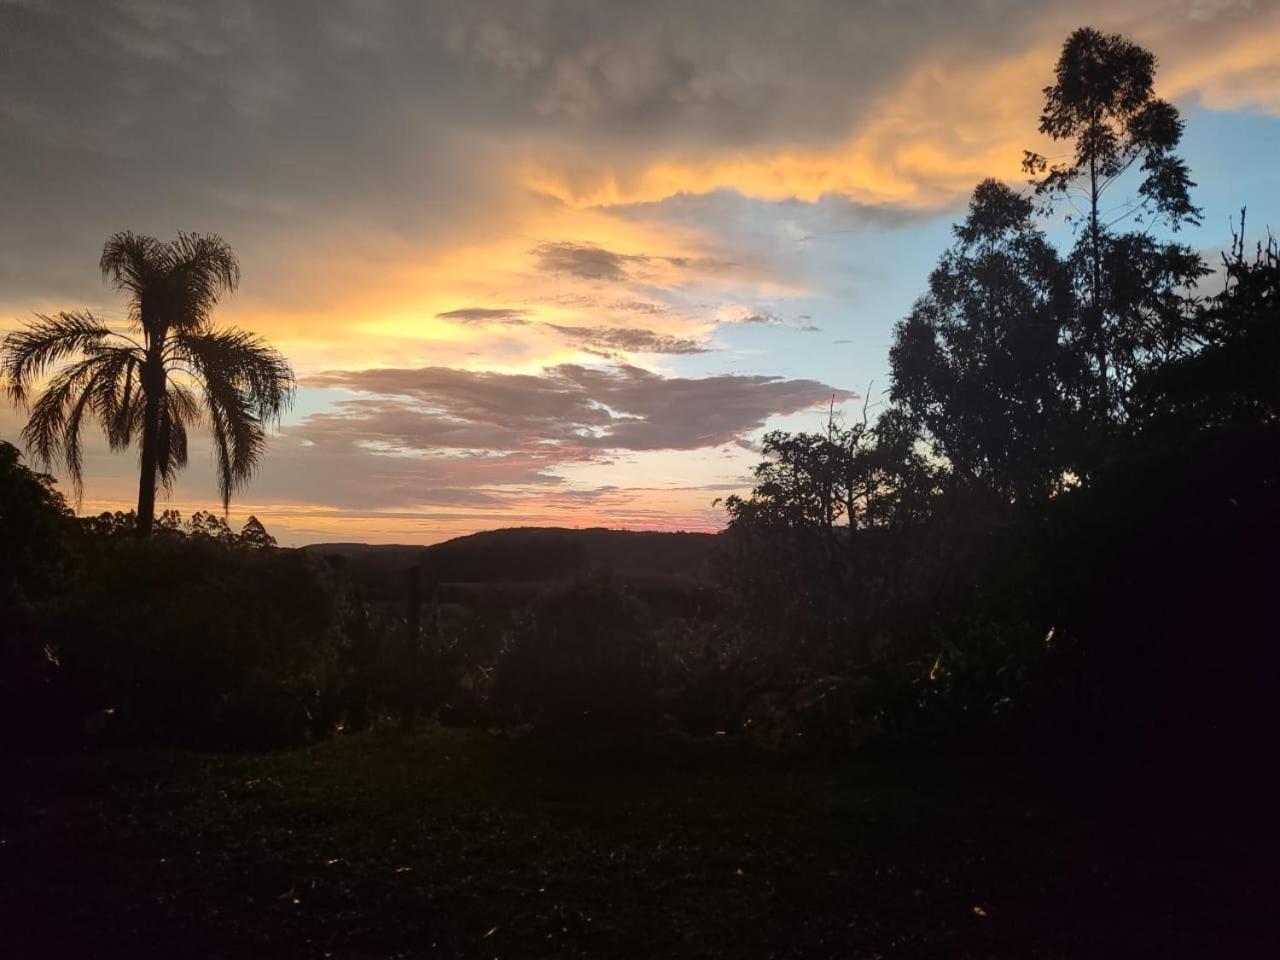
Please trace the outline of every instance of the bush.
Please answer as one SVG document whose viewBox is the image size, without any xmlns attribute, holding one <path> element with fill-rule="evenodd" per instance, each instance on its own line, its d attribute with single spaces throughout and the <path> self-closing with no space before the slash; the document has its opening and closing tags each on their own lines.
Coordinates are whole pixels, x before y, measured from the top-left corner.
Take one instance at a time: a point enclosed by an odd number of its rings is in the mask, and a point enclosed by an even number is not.
<svg viewBox="0 0 1280 960">
<path fill-rule="evenodd" d="M 71 522 L 71 512 L 50 477 L 33 472 L 22 464 L 17 448 L 0 440 L 0 745 L 7 749 L 66 743 L 72 738 L 79 721 L 68 691 L 58 684 L 54 651 L 47 649 L 38 622 L 39 609 L 64 588 L 69 557 L 63 541 Z"/>
<path fill-rule="evenodd" d="M 195 523 L 186 531 L 163 528 L 149 541 L 88 531 L 77 540 L 79 563 L 73 588 L 41 619 L 64 684 L 89 692 L 87 708 L 111 710 L 110 732 L 126 737 L 219 748 L 288 746 L 328 732 L 333 720 L 325 704 L 337 679 L 339 643 L 336 626 L 343 595 L 322 563 L 296 551 L 272 549 Z"/>
<path fill-rule="evenodd" d="M 656 644 L 646 608 L 636 598 L 607 578 L 597 578 L 548 592 L 532 603 L 518 620 L 508 644 L 498 658 L 495 685 L 495 702 L 507 721 L 530 721 L 549 726 L 640 726 L 655 720 Z"/>
</svg>

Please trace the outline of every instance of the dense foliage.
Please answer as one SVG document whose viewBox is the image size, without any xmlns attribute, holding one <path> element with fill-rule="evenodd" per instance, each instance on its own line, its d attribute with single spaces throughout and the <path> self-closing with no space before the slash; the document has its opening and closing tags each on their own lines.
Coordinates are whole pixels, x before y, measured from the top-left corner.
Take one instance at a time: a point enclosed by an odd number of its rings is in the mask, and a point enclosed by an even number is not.
<svg viewBox="0 0 1280 960">
<path fill-rule="evenodd" d="M 1280 565 L 1278 385 L 1280 381 L 1280 264 L 1272 239 L 1247 256 L 1242 229 L 1224 264 L 1225 284 L 1206 298 L 1196 288 L 1209 271 L 1199 255 L 1163 236 L 1198 218 L 1188 169 L 1175 153 L 1183 127 L 1176 110 L 1152 95 L 1155 60 L 1125 39 L 1084 28 L 1068 38 L 1047 96 L 1040 131 L 1071 146 L 1060 163 L 1027 154 L 1035 200 L 993 180 L 981 183 L 923 295 L 896 330 L 889 406 L 876 424 L 768 438 L 752 496 L 728 500 L 734 580 L 766 674 L 819 695 L 788 700 L 793 726 L 814 712 L 826 716 L 838 691 L 845 732 L 913 725 L 925 730 L 1132 745 L 1134 738 L 1255 734 L 1275 727 L 1264 705 L 1280 674 L 1280 616 L 1270 598 Z M 1084 202 L 1075 247 L 1061 254 L 1049 243 L 1037 217 Z M 863 480 L 872 461 L 880 469 L 875 483 Z"/>
<path fill-rule="evenodd" d="M 1196 288 L 1209 272 L 1201 258 L 1169 237 L 1196 216 L 1188 170 L 1176 154 L 1183 121 L 1152 93 L 1155 59 L 1124 39 L 1082 29 L 1068 38 L 1045 102 L 1041 131 L 1070 145 L 1064 162 L 1028 155 L 1031 193 L 983 181 L 922 295 L 895 330 L 888 408 L 848 424 L 831 415 L 824 431 L 767 434 L 751 494 L 726 498 L 728 530 L 717 539 L 598 531 L 497 531 L 424 550 L 281 549 L 254 518 L 237 534 L 214 514 L 160 515 L 148 540 L 132 535 L 151 521 L 126 513 L 76 520 L 49 478 L 26 469 L 14 447 L 0 444 L 0 689 L 6 736 L 27 728 L 62 744 L 98 735 L 228 748 L 284 746 L 396 717 L 405 726 L 426 715 L 446 723 L 586 729 L 667 725 L 694 734 L 743 734 L 764 743 L 860 743 L 873 737 L 970 737 L 1094 748 L 1227 737 L 1237 744 L 1273 729 L 1280 613 L 1273 600 L 1280 564 L 1280 255 L 1273 239 L 1247 250 L 1243 222 L 1216 291 Z M 235 381 L 250 427 L 222 451 L 224 497 L 260 445 L 260 422 L 283 402 L 287 368 L 269 366 Z M 94 346 L 81 399 L 126 441 L 134 434 L 136 357 L 126 351 L 100 378 Z M 75 341 L 95 345 L 110 332 L 80 317 L 45 321 L 50 346 L 14 345 L 19 387 Z M 78 430 L 55 395 L 35 451 L 46 459 L 58 441 L 75 476 Z M 1045 221 L 1078 191 L 1087 205 L 1072 250 L 1054 248 Z M 231 279 L 215 270 L 193 297 L 199 321 Z M 180 353 L 203 331 L 202 321 L 172 326 Z M 162 448 L 160 478 L 179 464 L 177 446 Z M 141 314 L 153 288 L 139 282 Z"/>
</svg>

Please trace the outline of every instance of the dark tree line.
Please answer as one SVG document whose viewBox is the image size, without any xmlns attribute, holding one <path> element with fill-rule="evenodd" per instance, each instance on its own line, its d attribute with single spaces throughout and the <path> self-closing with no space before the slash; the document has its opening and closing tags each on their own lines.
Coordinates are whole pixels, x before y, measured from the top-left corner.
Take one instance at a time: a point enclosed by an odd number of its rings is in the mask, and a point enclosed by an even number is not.
<svg viewBox="0 0 1280 960">
<path fill-rule="evenodd" d="M 714 552 L 718 583 L 671 572 L 673 538 L 650 558 L 664 573 L 646 588 L 606 574 L 540 585 L 471 583 L 561 578 L 584 545 L 566 531 L 521 551 L 508 531 L 500 558 L 461 541 L 395 570 L 280 548 L 256 519 L 237 534 L 217 515 L 154 514 L 148 492 L 180 468 L 197 385 L 215 429 L 223 497 L 250 471 L 291 383 L 286 364 L 258 340 L 208 327 L 209 310 L 234 283 L 234 260 L 214 239 L 186 237 L 169 246 L 124 234 L 109 243 L 103 271 L 128 293 L 145 342 L 132 345 L 79 314 L 43 319 L 5 346 L 11 392 L 26 398 L 40 372 L 81 351 L 34 404 L 29 436 L 40 464 L 57 457 L 77 476 L 81 418 L 97 416 L 117 447 L 142 442 L 141 513 L 76 519 L 48 476 L 31 471 L 7 443 L 0 448 L 0 730 L 11 740 L 83 741 L 87 717 L 113 737 L 220 747 L 279 747 L 393 718 L 491 726 L 534 724 L 576 730 L 663 725 L 695 733 L 852 743 L 879 736 L 975 736 L 1129 748 L 1137 741 L 1243 743 L 1274 730 L 1280 642 L 1280 253 L 1273 238 L 1249 248 L 1244 221 L 1211 289 L 1207 262 L 1173 238 L 1197 217 L 1189 171 L 1177 153 L 1183 120 L 1153 93 L 1155 58 L 1127 40 L 1084 28 L 1068 38 L 1046 94 L 1041 130 L 1066 148 L 1063 161 L 1027 154 L 1028 190 L 982 181 L 920 297 L 895 330 L 887 406 L 813 433 L 769 433 L 750 495 L 727 498 L 728 528 Z M 1077 227 L 1071 249 L 1056 248 L 1044 227 L 1059 216 Z"/>
<path fill-rule="evenodd" d="M 1174 107 L 1154 96 L 1155 57 L 1123 38 L 1084 28 L 1067 38 L 1046 96 L 1039 130 L 1065 147 L 1065 160 L 1026 153 L 1029 193 L 992 180 L 981 182 L 923 294 L 894 332 L 888 407 L 875 423 L 830 424 L 824 433 L 768 435 L 752 495 L 727 501 L 739 594 L 757 633 L 761 675 L 791 675 L 799 686 L 835 677 L 857 688 L 881 728 L 922 721 L 941 725 L 1126 729 L 1163 723 L 1180 696 L 1185 717 L 1203 718 L 1276 680 L 1278 618 L 1270 597 L 1277 573 L 1278 413 L 1280 264 L 1273 239 L 1246 250 L 1243 218 L 1218 291 L 1200 290 L 1211 269 L 1195 251 L 1173 239 L 1182 225 L 1199 222 L 1189 171 L 1177 152 L 1184 124 Z M 1046 237 L 1044 222 L 1059 216 L 1076 227 L 1075 246 L 1061 252 Z M 1196 680 L 1230 674 L 1209 696 Z"/>
</svg>

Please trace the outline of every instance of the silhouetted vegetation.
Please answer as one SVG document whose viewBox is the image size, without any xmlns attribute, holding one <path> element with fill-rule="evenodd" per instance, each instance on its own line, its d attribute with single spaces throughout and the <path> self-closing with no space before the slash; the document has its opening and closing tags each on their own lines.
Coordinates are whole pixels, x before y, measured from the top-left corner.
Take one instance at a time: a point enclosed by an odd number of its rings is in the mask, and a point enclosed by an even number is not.
<svg viewBox="0 0 1280 960">
<path fill-rule="evenodd" d="M 1153 96 L 1154 56 L 1122 38 L 1083 28 L 1068 38 L 1045 98 L 1040 130 L 1065 146 L 1065 160 L 1026 154 L 1029 190 L 984 180 L 911 312 L 895 327 L 887 403 L 813 432 L 767 434 L 751 492 L 724 500 L 728 528 L 718 536 L 526 529 L 487 532 L 427 548 L 329 544 L 284 550 L 255 518 L 237 532 L 214 513 L 153 515 L 154 495 L 186 461 L 186 426 L 202 419 L 213 431 L 223 506 L 252 470 L 293 383 L 287 363 L 252 335 L 210 329 L 210 310 L 236 282 L 236 261 L 217 238 L 182 235 L 172 245 L 122 233 L 107 244 L 102 272 L 127 294 L 143 343 L 123 340 L 88 314 L 43 317 L 5 343 L 9 395 L 25 402 L 56 363 L 82 354 L 44 385 L 24 437 L 40 468 L 60 460 L 79 489 L 81 418 L 96 417 L 114 449 L 141 443 L 139 512 L 76 518 L 51 478 L 27 468 L 15 446 L 0 443 L 0 724 L 11 751 L 129 743 L 235 752 L 297 747 L 343 734 L 364 747 L 330 743 L 309 754 L 378 778 L 371 800 L 325 779 L 315 823 L 339 839 L 280 840 L 292 870 L 269 893 L 290 900 L 317 866 L 367 860 L 370 841 L 334 824 L 386 814 L 407 834 L 405 804 L 438 800 L 420 782 L 407 797 L 381 795 L 402 771 L 387 755 L 429 744 L 429 760 L 408 752 L 401 764 L 416 783 L 430 767 L 448 784 L 453 831 L 487 831 L 488 876 L 520 876 L 521 897 L 541 896 L 534 830 L 568 829 L 574 858 L 605 854 L 519 792 L 564 789 L 575 803 L 589 796 L 558 745 L 589 745 L 612 764 L 640 744 L 664 743 L 703 778 L 727 762 L 732 771 L 691 802 L 706 855 L 689 853 L 687 834 L 649 823 L 609 857 L 647 865 L 627 882 L 698 876 L 690 889 L 730 897 L 706 864 L 749 877 L 757 867 L 736 836 L 787 821 L 773 806 L 816 803 L 791 788 L 734 806 L 769 773 L 798 777 L 832 805 L 898 802 L 897 788 L 857 800 L 842 764 L 915 756 L 908 785 L 988 802 L 999 778 L 1060 765 L 1090 782 L 1130 763 L 1197 757 L 1193 775 L 1226 795 L 1268 755 L 1280 715 L 1280 249 L 1271 237 L 1249 249 L 1244 216 L 1219 276 L 1174 234 L 1196 218 L 1177 109 Z M 979 868 L 945 826 L 932 826 L 927 854 L 905 837 L 869 855 L 914 879 L 893 882 L 897 897 L 926 895 L 945 907 L 919 926 L 922 947 L 953 949 L 967 940 L 956 924 L 986 915 L 979 889 L 1015 898 L 1019 870 L 1051 889 L 1033 851 L 1056 863 L 1085 830 L 1070 813 L 1041 835 L 1009 809 L 997 837 L 979 837 L 996 866 Z M 259 829 L 253 811 L 311 815 L 302 760 L 266 757 L 211 760 L 189 782 L 215 775 L 232 811 L 209 811 L 205 783 L 183 809 L 232 845 Z M 523 919 L 551 940 L 586 930 L 597 902 L 577 862 L 578 892 Z M 361 913 L 358 929 L 318 934 L 324 942 L 388 950 L 404 944 Z M 867 946 L 819 906 L 811 951 Z M 793 815 L 783 833 L 834 878 L 843 867 Z M 937 773 L 940 758 L 984 756 L 980 785 Z M 505 790 L 501 824 L 458 813 L 486 790 Z M 1049 227 L 1077 203 L 1075 245 L 1056 249 Z M 724 926 L 703 916 L 688 920 L 707 956 L 734 951 L 708 945 Z M 283 800 L 248 800 L 273 769 L 291 783 Z M 449 836 L 441 856 L 461 863 L 473 848 Z M 220 886 L 257 852 L 212 868 Z M 508 921 L 466 912 L 488 939 Z M 445 750 L 460 750 L 464 772 L 439 772 Z M 428 863 L 416 848 L 394 858 L 406 872 Z M 498 855 L 493 837 L 506 829 L 525 838 Z M 1058 930 L 1049 952 L 1086 948 Z M 758 866 L 786 873 L 779 846 Z M 464 914 L 472 901 L 457 888 L 445 898 Z M 868 853 L 833 825 L 849 857 Z M 464 943 L 460 927 L 444 925 L 441 942 Z M 201 409 L 182 377 L 194 377 L 205 393 Z M 760 954 L 739 930 L 724 941 Z M 1133 949 L 1171 945 L 1156 933 Z M 618 936 L 644 928 L 630 913 Z M 720 837 L 715 804 L 731 811 Z M 1031 945 L 1025 927 L 1003 942 Z"/>
<path fill-rule="evenodd" d="M 290 400 L 294 374 L 286 360 L 260 338 L 239 329 L 214 329 L 211 314 L 223 295 L 236 289 L 240 266 L 227 243 L 217 236 L 184 233 L 168 243 L 126 231 L 108 239 L 99 262 L 103 278 L 127 296 L 130 333 L 120 333 L 87 312 L 41 315 L 0 343 L 0 366 L 10 400 L 31 410 L 22 438 L 45 468 L 60 461 L 80 493 L 82 477 L 81 433 L 86 415 L 96 420 L 114 451 L 139 446 L 140 472 L 136 530 L 140 538 L 151 534 L 157 482 L 167 490 L 188 460 L 188 429 L 206 425 L 213 441 L 220 495 L 225 510 L 233 491 L 250 478 L 266 445 L 266 427 L 283 413 Z"/>
<path fill-rule="evenodd" d="M 26 438 L 43 464 L 59 455 L 78 483 L 80 417 L 92 412 L 118 447 L 143 436 L 143 513 L 75 520 L 48 478 L 29 472 L 6 446 L 5 617 L 15 626 L 4 653 L 23 692 L 57 687 L 64 734 L 88 721 L 102 735 L 215 746 L 279 746 L 371 725 L 380 715 L 429 715 L 467 725 L 605 723 L 741 734 L 774 745 L 797 737 L 851 744 L 886 735 L 1094 738 L 1116 744 L 1166 723 L 1174 701 L 1182 728 L 1223 718 L 1243 686 L 1271 676 L 1273 614 L 1263 600 L 1276 560 L 1277 253 L 1273 240 L 1247 251 L 1243 222 L 1216 292 L 1197 290 L 1209 267 L 1192 251 L 1160 237 L 1197 218 L 1187 166 L 1175 154 L 1183 124 L 1174 108 L 1153 96 L 1154 58 L 1127 41 L 1086 29 L 1069 37 L 1046 95 L 1040 130 L 1069 147 L 1061 161 L 1026 155 L 1033 192 L 983 181 L 920 299 L 895 331 L 888 407 L 814 433 L 769 433 L 751 494 L 725 500 L 730 528 L 721 536 L 520 529 L 479 534 L 425 549 L 336 544 L 281 551 L 256 519 L 237 535 L 212 514 L 158 517 L 152 543 L 134 544 L 126 534 L 149 529 L 148 461 L 166 484 L 185 457 L 185 425 L 198 410 L 174 375 L 201 371 L 225 497 L 248 473 L 291 382 L 285 363 L 247 334 L 212 332 L 209 314 L 238 276 L 231 250 L 218 238 L 184 235 L 171 244 L 121 233 L 104 250 L 103 274 L 127 294 L 144 344 L 132 345 L 86 314 L 44 318 L 5 343 L 10 394 L 25 401 L 46 369 L 77 350 L 86 358 L 56 374 L 35 405 Z M 1041 221 L 1076 200 L 1085 203 L 1074 249 L 1059 252 Z M 1234 675 L 1205 685 L 1210 662 Z"/>
</svg>

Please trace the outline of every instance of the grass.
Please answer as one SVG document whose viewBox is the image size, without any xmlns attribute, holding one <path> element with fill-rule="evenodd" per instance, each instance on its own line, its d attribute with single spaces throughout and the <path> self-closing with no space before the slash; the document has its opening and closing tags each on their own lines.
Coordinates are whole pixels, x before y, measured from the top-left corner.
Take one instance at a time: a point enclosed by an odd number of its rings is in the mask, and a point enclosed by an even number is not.
<svg viewBox="0 0 1280 960">
<path fill-rule="evenodd" d="M 289 753 L 234 757 L 143 751 L 24 761 L 16 765 L 0 811 L 0 919 L 16 956 L 351 957 L 913 957 L 1204 956 L 1261 949 L 1266 933 L 1242 925 L 1238 917 L 1265 917 L 1273 890 L 1223 868 L 1235 855 L 1215 842 L 1170 841 L 1171 824 L 1137 801 L 1091 804 L 1086 798 L 1113 797 L 1107 783 L 1065 793 L 1061 784 L 1016 777 L 988 758 L 882 754 L 840 758 L 753 752 L 727 743 L 651 739 L 583 744 L 433 728 L 409 737 L 381 729 Z"/>
</svg>

